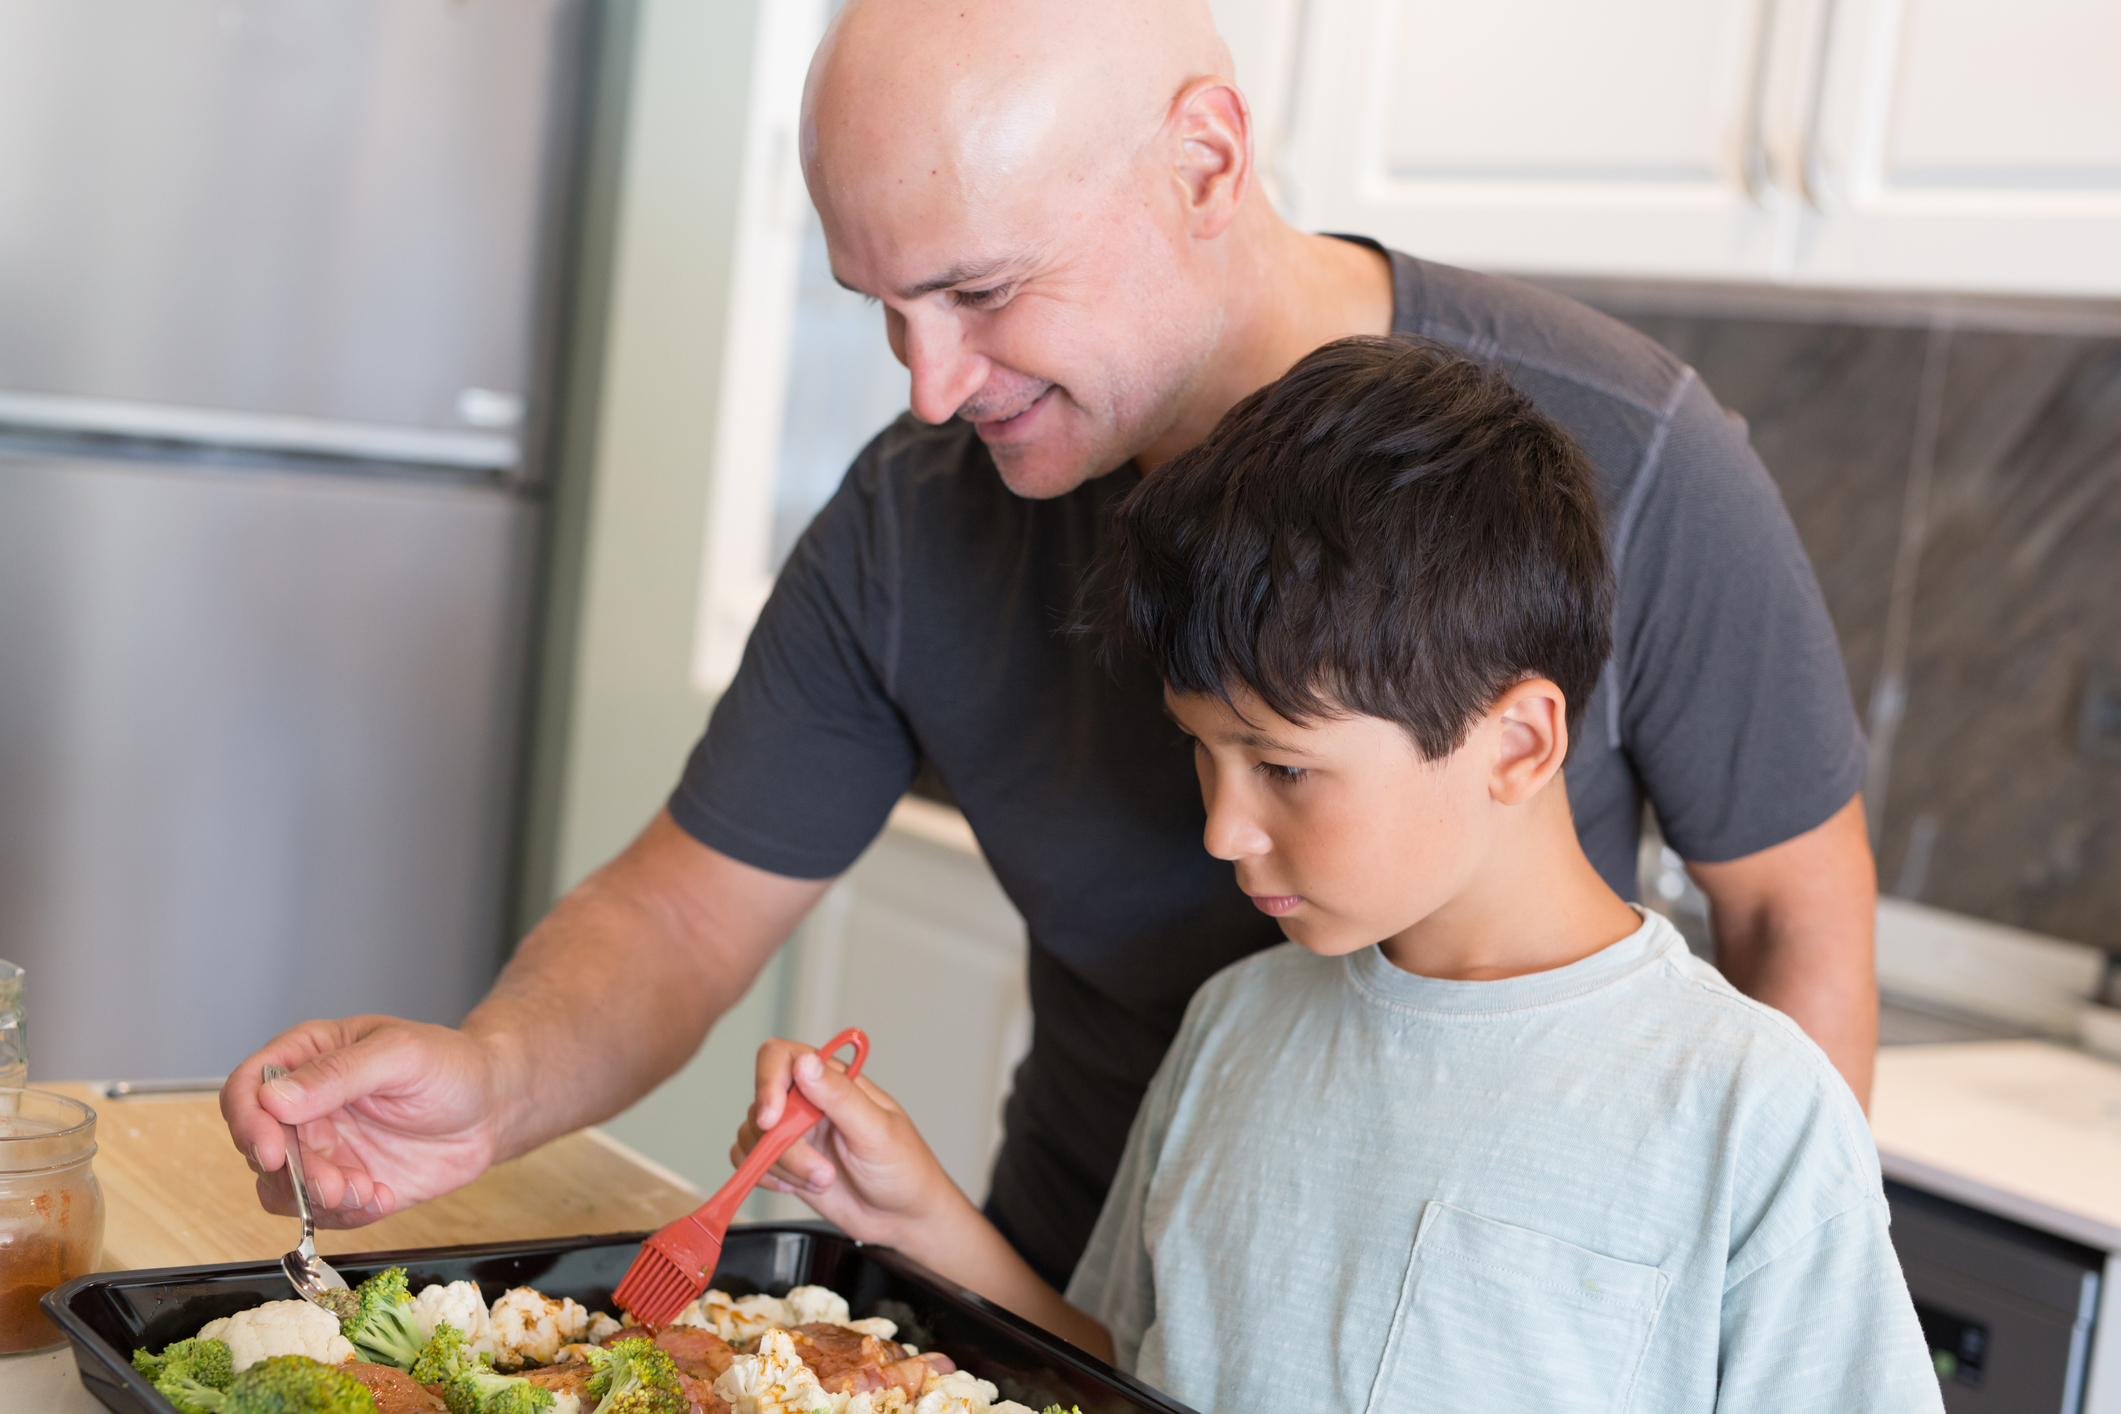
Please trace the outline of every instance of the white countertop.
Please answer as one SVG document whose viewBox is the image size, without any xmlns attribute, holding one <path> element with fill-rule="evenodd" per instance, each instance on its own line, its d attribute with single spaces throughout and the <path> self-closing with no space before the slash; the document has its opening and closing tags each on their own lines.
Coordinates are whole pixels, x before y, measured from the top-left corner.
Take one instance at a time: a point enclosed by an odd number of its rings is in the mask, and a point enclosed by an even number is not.
<svg viewBox="0 0 2121 1414">
<path fill-rule="evenodd" d="M 1885 1048 L 1879 1055 L 1871 1112 L 1872 1127 L 1886 1176 L 2111 1253 L 2121 1253 L 2121 1065 L 2045 1040 L 2008 1040 Z"/>
<path fill-rule="evenodd" d="M 69 1345 L 52 1352 L 0 1357 L 0 1409 L 10 1414 L 105 1414 L 104 1407 L 93 1397 L 79 1378 L 73 1351 Z"/>
</svg>

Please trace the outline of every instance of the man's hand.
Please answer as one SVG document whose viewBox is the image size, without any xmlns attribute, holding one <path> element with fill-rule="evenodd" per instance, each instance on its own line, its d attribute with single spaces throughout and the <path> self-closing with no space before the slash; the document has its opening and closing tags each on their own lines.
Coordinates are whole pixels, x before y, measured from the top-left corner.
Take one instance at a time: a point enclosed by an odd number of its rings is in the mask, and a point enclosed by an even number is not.
<svg viewBox="0 0 2121 1414">
<path fill-rule="evenodd" d="M 222 1107 L 233 1140 L 260 1174 L 260 1197 L 269 1211 L 292 1213 L 280 1119 L 298 1122 L 320 1224 L 352 1227 L 472 1181 L 488 1166 L 620 1111 L 678 1068 L 697 1050 L 711 1022 L 733 1005 L 830 881 L 785 878 L 741 863 L 692 839 L 664 812 L 625 851 L 573 889 L 527 937 L 484 1001 L 455 1029 L 376 1016 L 305 1023 L 283 1033 L 237 1068 L 222 1089 Z M 281 1089 L 261 1088 L 260 1068 L 277 1062 L 292 1072 Z"/>
<path fill-rule="evenodd" d="M 976 1210 L 947 1175 L 911 1121 L 891 1097 L 865 1077 L 848 1078 L 843 1063 L 823 1060 L 810 1046 L 775 1039 L 762 1045 L 757 1064 L 763 1098 L 752 1106 L 731 1150 L 732 1163 L 739 1166 L 784 1113 L 790 1084 L 826 1116 L 761 1182 L 776 1191 L 798 1195 L 821 1215 L 857 1239 L 917 1250 L 934 1245 L 929 1238 L 939 1227 L 977 1219 Z M 785 1077 L 778 1089 L 767 1095 L 768 1076 Z M 798 1148 L 806 1155 L 791 1165 Z"/>
<path fill-rule="evenodd" d="M 1736 860 L 1715 864 L 1688 863 L 1687 870 L 1710 900 L 1718 969 L 1741 991 L 1789 1015 L 1823 1049 L 1867 1110 L 1877 1045 L 1878 1003 L 1875 962 L 1876 878 L 1860 794 L 1821 825 L 1784 843 Z"/>
<path fill-rule="evenodd" d="M 323 1227 L 359 1227 L 401 1207 L 452 1190 L 478 1176 L 497 1156 L 499 1097 L 507 1091 L 493 1055 L 477 1041 L 455 1029 L 374 1015 L 331 1021 L 310 1021 L 282 1033 L 236 1068 L 221 1091 L 221 1107 L 233 1140 L 256 1172 L 260 1201 L 269 1211 L 292 1216 L 295 1211 L 285 1159 L 285 1122 L 298 1126 L 316 1221 Z M 259 1079 L 266 1063 L 287 1067 L 289 1076 L 265 1085 Z"/>
</svg>

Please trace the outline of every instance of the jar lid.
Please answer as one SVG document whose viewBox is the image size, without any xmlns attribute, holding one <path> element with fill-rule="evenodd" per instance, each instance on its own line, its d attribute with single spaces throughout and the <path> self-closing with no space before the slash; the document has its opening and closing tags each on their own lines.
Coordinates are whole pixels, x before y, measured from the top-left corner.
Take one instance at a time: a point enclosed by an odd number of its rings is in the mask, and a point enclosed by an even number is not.
<svg viewBox="0 0 2121 1414">
<path fill-rule="evenodd" d="M 52 1168 L 80 1161 L 94 1153 L 96 1114 L 88 1105 L 56 1093 L 31 1089 L 0 1088 L 0 1173 L 21 1172 Z"/>
</svg>

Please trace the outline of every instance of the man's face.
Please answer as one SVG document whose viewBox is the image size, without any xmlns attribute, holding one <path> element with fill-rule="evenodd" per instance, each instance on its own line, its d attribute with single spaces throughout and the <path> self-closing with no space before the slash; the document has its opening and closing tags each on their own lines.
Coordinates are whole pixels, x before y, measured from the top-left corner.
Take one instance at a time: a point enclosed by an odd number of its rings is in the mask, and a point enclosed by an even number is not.
<svg viewBox="0 0 2121 1414">
<path fill-rule="evenodd" d="M 912 412 L 931 424 L 957 417 L 973 423 L 1012 492 L 1035 499 L 1058 496 L 1124 463 L 1163 431 L 1208 356 L 1216 331 L 1212 310 L 1204 311 L 1184 259 L 1184 240 L 1142 188 L 1151 178 L 1134 167 L 1080 180 L 965 182 L 942 171 L 924 179 L 837 172 L 823 162 L 810 176 L 836 277 L 843 285 L 881 301 L 891 350 L 910 371 Z"/>
<path fill-rule="evenodd" d="M 1462 749 L 1438 761 L 1425 761 L 1400 725 L 1375 717 L 1349 716 L 1297 725 L 1282 719 L 1250 692 L 1234 693 L 1235 708 L 1212 696 L 1165 692 L 1166 709 L 1192 740 L 1207 818 L 1204 840 L 1210 853 L 1233 863 L 1238 885 L 1261 910 L 1278 919 L 1287 937 L 1322 956 L 1339 956 L 1388 939 L 1437 913 L 1462 891 L 1486 851 L 1493 818 L 1481 752 Z"/>
</svg>

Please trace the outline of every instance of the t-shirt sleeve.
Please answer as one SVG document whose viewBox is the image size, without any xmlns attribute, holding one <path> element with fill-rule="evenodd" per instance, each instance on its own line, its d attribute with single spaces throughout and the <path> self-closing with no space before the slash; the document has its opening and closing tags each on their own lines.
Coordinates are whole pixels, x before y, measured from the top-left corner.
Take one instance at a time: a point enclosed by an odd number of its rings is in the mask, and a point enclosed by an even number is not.
<svg viewBox="0 0 2121 1414">
<path fill-rule="evenodd" d="M 1814 573 L 1775 486 L 1743 432 L 1690 373 L 1674 411 L 1618 517 L 1613 535 L 1620 600 L 1601 721 L 1586 722 L 1586 730 L 1613 732 L 1634 766 L 1670 844 L 1684 859 L 1708 863 L 1732 860 L 1784 842 L 1821 824 L 1854 797 L 1865 775 L 1866 753 L 1836 635 Z"/>
<path fill-rule="evenodd" d="M 1882 1196 L 1867 1200 L 1822 1223 L 1728 1288 L 1723 1305 L 1716 1411 L 1721 1414 L 1797 1414 L 1860 1410 L 1873 1414 L 1942 1414 L 1941 1390 L 1888 1233 L 1888 1212 Z"/>
<path fill-rule="evenodd" d="M 694 838 L 749 865 L 792 877 L 826 878 L 844 871 L 876 835 L 918 767 L 919 748 L 893 701 L 902 582 L 898 528 L 901 517 L 881 439 L 858 459 L 842 486 L 798 541 L 747 643 L 736 676 L 719 701 L 668 805 L 672 816 Z"/>
</svg>

